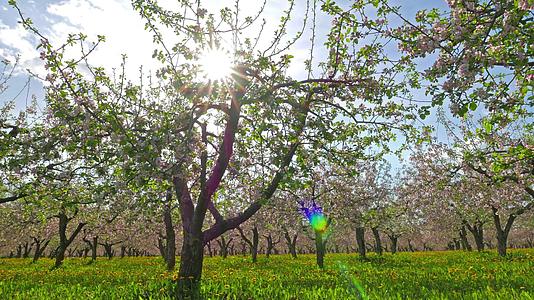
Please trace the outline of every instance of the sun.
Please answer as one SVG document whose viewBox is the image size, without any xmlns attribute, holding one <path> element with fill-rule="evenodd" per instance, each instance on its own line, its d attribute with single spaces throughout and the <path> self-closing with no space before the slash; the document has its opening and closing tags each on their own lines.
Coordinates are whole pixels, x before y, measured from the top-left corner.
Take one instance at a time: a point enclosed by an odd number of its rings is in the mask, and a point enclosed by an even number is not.
<svg viewBox="0 0 534 300">
<path fill-rule="evenodd" d="M 203 51 L 200 56 L 198 61 L 200 68 L 200 76 L 202 79 L 206 79 L 210 81 L 222 81 L 230 77 L 233 71 L 233 62 L 229 53 L 221 49 L 214 48 L 210 48 Z"/>
</svg>

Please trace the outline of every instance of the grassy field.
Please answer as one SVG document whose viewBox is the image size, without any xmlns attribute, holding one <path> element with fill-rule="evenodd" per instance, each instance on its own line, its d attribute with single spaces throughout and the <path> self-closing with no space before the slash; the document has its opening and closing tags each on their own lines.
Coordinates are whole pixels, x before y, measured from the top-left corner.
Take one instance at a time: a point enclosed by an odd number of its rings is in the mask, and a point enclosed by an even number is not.
<svg viewBox="0 0 534 300">
<path fill-rule="evenodd" d="M 319 270 L 314 266 L 314 255 L 301 255 L 296 261 L 285 255 L 273 256 L 268 259 L 262 256 L 254 266 L 247 257 L 209 258 L 205 259 L 203 289 L 206 299 L 358 299 L 357 285 L 361 287 L 368 299 L 534 299 L 534 249 L 524 250 L 512 250 L 507 258 L 499 258 L 494 252 L 472 253 L 459 251 L 449 252 L 425 252 L 389 254 L 379 257 L 371 255 L 367 261 L 361 261 L 356 254 L 328 254 L 326 258 L 326 270 Z M 162 259 L 154 257 L 111 259 L 100 258 L 95 264 L 88 264 L 88 259 L 67 259 L 63 268 L 51 271 L 52 260 L 43 259 L 36 264 L 30 264 L 30 259 L 0 259 L 0 299 L 165 299 L 170 281 L 175 274 L 164 272 Z"/>
</svg>

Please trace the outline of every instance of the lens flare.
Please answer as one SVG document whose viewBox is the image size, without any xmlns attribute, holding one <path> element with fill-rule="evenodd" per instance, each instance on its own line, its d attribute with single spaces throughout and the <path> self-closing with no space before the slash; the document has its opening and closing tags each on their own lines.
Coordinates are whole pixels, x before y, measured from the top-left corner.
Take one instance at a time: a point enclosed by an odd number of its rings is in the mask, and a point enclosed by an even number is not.
<svg viewBox="0 0 534 300">
<path fill-rule="evenodd" d="M 345 265 L 338 261 L 337 264 L 341 274 L 345 281 L 351 291 L 355 292 L 359 299 L 364 300 L 368 300 L 369 298 L 366 293 L 362 285 L 354 276 L 350 275 L 349 271 L 346 265 Z"/>
<path fill-rule="evenodd" d="M 299 201 L 300 206 L 300 210 L 307 219 L 314 230 L 322 233 L 326 231 L 328 227 L 328 223 L 326 218 L 323 213 L 322 208 L 314 201 L 312 201 L 311 206 L 307 207 L 305 201 Z"/>
</svg>

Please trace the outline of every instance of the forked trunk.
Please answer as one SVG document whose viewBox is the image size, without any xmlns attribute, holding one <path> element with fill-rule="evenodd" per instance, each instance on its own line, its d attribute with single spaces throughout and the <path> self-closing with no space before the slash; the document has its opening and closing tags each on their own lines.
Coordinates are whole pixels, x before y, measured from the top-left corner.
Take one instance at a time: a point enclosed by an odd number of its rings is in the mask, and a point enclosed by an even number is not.
<svg viewBox="0 0 534 300">
<path fill-rule="evenodd" d="M 220 236 L 222 237 L 218 240 L 215 241 L 218 243 L 220 250 L 220 256 L 222 256 L 222 258 L 226 258 L 228 255 L 228 247 L 231 242 L 233 239 L 234 238 L 230 238 L 227 242 L 224 236 Z"/>
<path fill-rule="evenodd" d="M 249 245 L 253 263 L 257 262 L 257 258 L 259 241 L 259 234 L 258 230 L 256 226 L 254 226 L 252 230 L 252 240 L 248 239 L 245 234 L 243 230 L 239 227 L 237 228 L 241 236 L 241 237 L 245 243 Z"/>
<path fill-rule="evenodd" d="M 276 251 L 275 246 L 277 244 L 280 242 L 280 238 L 276 241 L 275 242 L 270 232 L 269 234 L 265 236 L 267 243 L 266 253 L 266 257 L 269 257 L 273 251 Z M 276 252 L 275 253 L 276 255 Z"/>
<path fill-rule="evenodd" d="M 62 264 L 65 257 L 65 253 L 68 247 L 73 241 L 78 234 L 85 225 L 85 223 L 79 223 L 77 227 L 69 237 L 67 237 L 67 224 L 71 221 L 73 217 L 68 217 L 64 212 L 60 212 L 57 216 L 59 220 L 59 245 L 55 254 L 56 256 L 54 268 L 59 268 Z"/>
<path fill-rule="evenodd" d="M 382 255 L 382 248 L 381 241 L 378 229 L 379 228 L 373 227 L 372 230 L 373 235 L 375 239 L 375 251 L 378 255 Z"/>
<path fill-rule="evenodd" d="M 36 246 L 33 259 L 32 262 L 37 262 L 37 261 L 42 255 L 44 251 L 47 247 L 50 241 L 51 240 L 41 240 L 37 238 L 33 238 L 34 240 L 35 246 Z M 43 243 L 44 241 L 44 245 Z"/>
<path fill-rule="evenodd" d="M 466 222 L 464 223 L 468 230 L 472 233 L 477 249 L 479 252 L 484 250 L 484 244 L 483 223 L 479 221 L 478 221 L 472 226 Z"/>
<path fill-rule="evenodd" d="M 514 221 L 515 221 L 516 215 L 512 214 L 508 217 L 508 219 L 504 228 L 502 228 L 501 223 L 500 216 L 496 208 L 492 207 L 494 223 L 496 229 L 497 243 L 498 254 L 503 257 L 506 256 L 507 246 L 507 242 L 508 236 Z"/>
<path fill-rule="evenodd" d="M 463 250 L 472 251 L 472 248 L 467 238 L 467 234 L 465 226 L 462 226 L 459 233 L 462 246 L 462 248 Z"/>
<path fill-rule="evenodd" d="M 24 247 L 23 258 L 28 258 L 31 252 L 33 245 L 32 245 L 27 241 L 26 243 L 25 241 Z"/>
<path fill-rule="evenodd" d="M 298 233 L 293 236 L 293 238 L 292 239 L 288 231 L 284 229 L 284 238 L 285 238 L 289 253 L 291 254 L 292 258 L 296 259 L 297 257 L 296 243 L 298 235 Z"/>
</svg>

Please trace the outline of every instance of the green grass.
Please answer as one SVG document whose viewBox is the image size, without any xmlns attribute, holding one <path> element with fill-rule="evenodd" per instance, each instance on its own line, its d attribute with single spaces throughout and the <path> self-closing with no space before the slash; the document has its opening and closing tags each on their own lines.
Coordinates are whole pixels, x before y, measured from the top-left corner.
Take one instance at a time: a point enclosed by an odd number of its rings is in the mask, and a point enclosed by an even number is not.
<svg viewBox="0 0 534 300">
<path fill-rule="evenodd" d="M 534 299 L 534 249 L 510 251 L 509 257 L 500 258 L 494 252 L 472 253 L 459 251 L 451 252 L 427 252 L 386 254 L 382 257 L 370 255 L 369 260 L 361 261 L 356 254 L 328 254 L 326 258 L 326 270 L 316 269 L 313 255 L 301 255 L 296 261 L 285 255 L 273 256 L 268 259 L 262 256 L 256 264 L 252 264 L 248 257 L 206 258 L 204 267 L 202 291 L 207 299 L 358 299 L 357 288 L 350 282 L 359 282 L 369 299 Z M 162 259 L 153 257 L 110 259 L 101 258 L 94 264 L 88 264 L 88 259 L 67 259 L 63 267 L 57 270 L 50 270 L 52 260 L 44 259 L 32 265 L 29 259 L 0 259 L 0 299 L 164 299 L 174 274 L 165 272 Z"/>
</svg>

